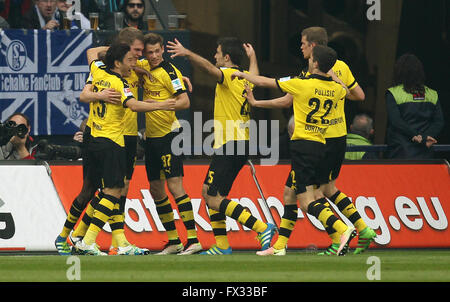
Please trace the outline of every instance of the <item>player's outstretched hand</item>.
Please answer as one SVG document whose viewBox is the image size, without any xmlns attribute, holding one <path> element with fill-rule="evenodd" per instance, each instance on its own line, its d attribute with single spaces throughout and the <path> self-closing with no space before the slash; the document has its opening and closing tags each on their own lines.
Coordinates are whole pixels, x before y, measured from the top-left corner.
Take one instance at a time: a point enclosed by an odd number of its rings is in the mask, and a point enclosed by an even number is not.
<svg viewBox="0 0 450 302">
<path fill-rule="evenodd" d="M 167 52 L 171 54 L 171 56 L 169 57 L 173 58 L 179 56 L 186 56 L 187 52 L 186 48 L 175 38 L 174 41 L 168 41 L 167 44 Z"/>
<path fill-rule="evenodd" d="M 192 83 L 191 82 L 189 78 L 184 76 L 182 78 L 185 83 L 187 87 L 189 92 L 192 93 L 193 89 Z"/>
<path fill-rule="evenodd" d="M 235 80 L 233 79 L 238 78 L 240 80 L 244 78 L 245 74 L 243 72 L 237 71 L 238 72 L 234 72 L 231 76 L 231 80 Z"/>
<path fill-rule="evenodd" d="M 247 95 L 244 95 L 248 101 L 251 106 L 255 106 L 256 102 L 253 92 L 251 88 L 248 84 L 245 84 L 245 94 Z"/>
<path fill-rule="evenodd" d="M 102 100 L 108 103 L 116 104 L 120 104 L 121 102 L 121 93 L 112 88 L 107 88 L 98 93 L 101 99 Z"/>
</svg>

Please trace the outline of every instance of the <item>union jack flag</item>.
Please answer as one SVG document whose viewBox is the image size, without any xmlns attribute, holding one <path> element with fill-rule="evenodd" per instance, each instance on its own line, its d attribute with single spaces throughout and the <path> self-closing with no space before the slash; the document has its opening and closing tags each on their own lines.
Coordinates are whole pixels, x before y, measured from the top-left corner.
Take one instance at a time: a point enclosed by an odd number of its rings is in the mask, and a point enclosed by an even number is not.
<svg viewBox="0 0 450 302">
<path fill-rule="evenodd" d="M 59 31 L 37 30 L 0 30 L 0 120 L 4 122 L 13 112 L 22 112 L 29 116 L 32 123 L 32 135 L 63 135 L 72 134 L 78 130 L 81 123 L 88 115 L 88 105 L 79 102 L 79 97 L 89 73 L 86 55 L 86 50 L 92 46 L 92 34 L 88 31 L 81 30 Z"/>
</svg>

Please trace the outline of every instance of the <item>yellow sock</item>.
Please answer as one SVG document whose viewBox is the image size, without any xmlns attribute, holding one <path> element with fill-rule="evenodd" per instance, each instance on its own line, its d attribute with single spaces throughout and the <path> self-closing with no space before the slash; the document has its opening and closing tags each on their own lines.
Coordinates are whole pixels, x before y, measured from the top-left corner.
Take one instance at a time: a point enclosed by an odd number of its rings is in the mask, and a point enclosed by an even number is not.
<svg viewBox="0 0 450 302">
<path fill-rule="evenodd" d="M 330 196 L 330 200 L 336 204 L 339 210 L 344 216 L 348 218 L 358 231 L 359 232 L 360 232 L 366 228 L 368 226 L 366 224 L 361 217 L 355 206 L 345 194 L 339 191 L 331 197 Z"/>
<path fill-rule="evenodd" d="M 77 200 L 75 199 L 72 204 L 66 219 L 63 229 L 60 234 L 61 237 L 67 238 L 70 233 L 71 232 L 82 213 L 82 210 L 78 209 L 75 203 L 76 203 Z"/>
<path fill-rule="evenodd" d="M 211 225 L 216 242 L 217 247 L 221 248 L 222 249 L 227 249 L 230 247 L 227 236 L 226 227 L 226 216 L 221 213 L 212 209 L 208 209 Z"/>
<path fill-rule="evenodd" d="M 174 219 L 173 209 L 172 208 L 170 202 L 167 197 L 163 199 L 158 201 L 155 200 L 156 209 L 159 217 L 166 231 L 170 244 L 176 244 L 181 243 L 179 238 Z"/>
<path fill-rule="evenodd" d="M 236 202 L 226 199 L 221 202 L 220 206 L 220 212 L 236 220 L 245 226 L 259 233 L 264 231 L 267 227 L 267 224 L 258 219 L 252 215 L 239 204 Z"/>
<path fill-rule="evenodd" d="M 190 243 L 198 242 L 197 237 L 197 232 L 195 226 L 194 214 L 190 197 L 186 194 L 182 196 L 175 199 L 175 201 L 177 205 L 180 216 L 186 228 L 188 241 L 192 242 Z"/>
<path fill-rule="evenodd" d="M 98 205 L 94 211 L 93 217 L 86 234 L 83 239 L 86 244 L 89 245 L 95 242 L 96 238 L 98 234 L 101 230 L 110 217 L 110 216 L 115 205 L 119 200 L 113 196 L 105 195 L 100 201 Z"/>
<path fill-rule="evenodd" d="M 112 214 L 109 220 L 108 221 L 112 230 L 112 246 L 115 247 L 121 247 L 128 246 L 129 244 L 124 233 L 124 215 L 121 210 L 120 207 L 120 203 L 117 203 L 114 207 Z M 120 201 L 121 201 L 121 202 L 125 202 L 122 197 Z"/>
<path fill-rule="evenodd" d="M 90 202 L 90 204 L 87 207 L 82 219 L 75 229 L 72 235 L 75 237 L 81 237 L 85 236 L 86 233 L 92 218 L 94 214 L 94 209 Z"/>
<path fill-rule="evenodd" d="M 279 234 L 277 240 L 273 246 L 276 249 L 282 249 L 286 248 L 286 246 L 293 229 L 294 229 L 297 219 L 298 210 L 297 205 L 284 205 L 284 213 L 280 223 Z"/>
<path fill-rule="evenodd" d="M 326 228 L 330 226 L 334 228 L 340 235 L 347 229 L 347 225 L 337 218 L 334 214 L 330 208 L 324 206 L 323 201 L 317 200 L 308 204 L 308 208 L 307 212 L 317 218 L 322 224 Z"/>
<path fill-rule="evenodd" d="M 123 229 L 118 229 L 120 230 L 113 230 L 112 233 L 112 245 L 115 247 L 124 247 L 130 245 L 130 244 L 127 240 Z"/>
</svg>

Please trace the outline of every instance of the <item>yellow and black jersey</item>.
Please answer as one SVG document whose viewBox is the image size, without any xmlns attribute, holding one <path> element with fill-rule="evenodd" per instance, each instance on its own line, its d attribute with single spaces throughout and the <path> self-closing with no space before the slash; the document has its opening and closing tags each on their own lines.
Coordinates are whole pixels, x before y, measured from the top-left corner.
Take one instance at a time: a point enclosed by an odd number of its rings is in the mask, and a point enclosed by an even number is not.
<svg viewBox="0 0 450 302">
<path fill-rule="evenodd" d="M 89 67 L 90 68 L 90 72 L 87 81 L 86 79 L 86 84 L 92 84 L 92 78 L 93 80 L 92 74 L 96 72 L 100 67 L 104 68 L 105 64 L 100 60 L 95 60 L 93 61 L 92 61 Z M 90 103 L 89 104 L 89 114 L 87 124 L 88 127 L 92 128 L 92 122 L 93 110 L 93 106 L 92 102 Z"/>
<path fill-rule="evenodd" d="M 134 136 L 138 136 L 137 113 L 138 112 L 134 112 L 128 108 L 125 108 L 125 114 L 123 122 L 124 131 L 124 135 Z M 133 69 L 129 77 L 124 77 L 128 84 L 131 91 L 136 99 L 138 98 L 139 78 Z M 100 60 L 95 60 L 91 63 L 90 70 L 91 68 L 91 73 L 99 68 L 104 68 L 104 63 Z M 92 127 L 91 122 L 89 117 L 87 126 Z M 91 109 L 90 111 L 90 117 L 91 115 Z M 92 107 L 90 104 L 90 109 Z"/>
<path fill-rule="evenodd" d="M 137 112 L 133 112 L 130 108 L 125 108 L 125 113 L 123 122 L 124 128 L 124 135 L 131 136 L 138 136 L 138 131 Z M 138 99 L 139 78 L 135 71 L 131 70 L 130 76 L 124 78 L 128 84 L 129 88 L 131 91 L 135 99 Z"/>
<path fill-rule="evenodd" d="M 345 114 L 345 102 L 339 102 L 337 106 L 333 120 L 328 129 L 325 135 L 326 138 L 340 137 L 346 135 L 347 133 Z M 336 60 L 336 62 L 332 69 L 339 79 L 346 85 L 349 90 L 351 90 L 358 86 L 358 84 L 353 75 L 350 69 L 346 63 L 340 60 Z M 310 74 L 305 70 L 300 73 L 300 78 L 307 78 Z"/>
<path fill-rule="evenodd" d="M 343 103 L 347 91 L 339 84 L 335 82 L 329 77 L 313 74 L 304 79 L 297 77 L 295 78 L 287 77 L 276 80 L 278 86 L 282 92 L 291 94 L 293 97 L 293 104 L 295 124 L 294 132 L 291 138 L 293 140 L 307 140 L 325 143 L 325 134 L 335 115 L 335 110 L 339 103 Z"/>
<path fill-rule="evenodd" d="M 214 148 L 216 149 L 227 143 L 228 141 L 237 140 L 249 140 L 249 132 L 248 123 L 250 119 L 250 107 L 247 100 L 244 95 L 246 83 L 252 89 L 254 85 L 244 79 L 240 80 L 237 78 L 231 79 L 231 75 L 237 71 L 249 72 L 236 68 L 230 68 L 222 67 L 220 69 L 222 73 L 222 77 L 216 86 L 215 92 L 214 115 Z"/>
<path fill-rule="evenodd" d="M 125 113 L 126 102 L 134 97 L 126 81 L 118 74 L 106 68 L 105 64 L 96 64 L 95 61 L 91 64 L 91 72 L 87 84 L 93 84 L 93 92 L 101 91 L 105 89 L 112 88 L 122 93 L 121 104 L 113 104 L 100 101 L 91 102 L 90 114 L 89 118 L 91 121 L 91 135 L 94 137 L 103 137 L 109 139 L 123 147 L 124 145 L 124 131 L 123 120 Z"/>
<path fill-rule="evenodd" d="M 144 76 L 145 81 L 143 88 L 144 92 L 143 96 L 144 100 L 150 99 L 162 102 L 174 97 L 186 91 L 181 72 L 176 67 L 170 63 L 165 61 L 153 68 L 151 68 L 149 63 L 146 59 L 138 60 L 137 66 L 151 72 L 151 78 Z M 146 137 L 152 138 L 164 136 L 181 126 L 176 116 L 175 111 L 158 110 L 156 111 L 146 112 Z"/>
</svg>

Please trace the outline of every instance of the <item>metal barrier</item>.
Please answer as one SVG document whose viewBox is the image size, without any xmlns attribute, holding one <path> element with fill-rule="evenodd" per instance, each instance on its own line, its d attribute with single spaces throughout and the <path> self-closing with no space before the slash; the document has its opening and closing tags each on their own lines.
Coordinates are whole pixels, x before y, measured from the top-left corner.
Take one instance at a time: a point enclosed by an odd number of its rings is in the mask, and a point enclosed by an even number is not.
<svg viewBox="0 0 450 302">
<path fill-rule="evenodd" d="M 347 145 L 346 151 L 349 152 L 363 151 L 370 152 L 382 152 L 386 151 L 387 147 L 387 145 L 359 145 L 361 146 L 353 145 Z M 432 150 L 436 152 L 449 152 L 450 150 L 450 144 L 436 144 L 431 146 Z"/>
</svg>

